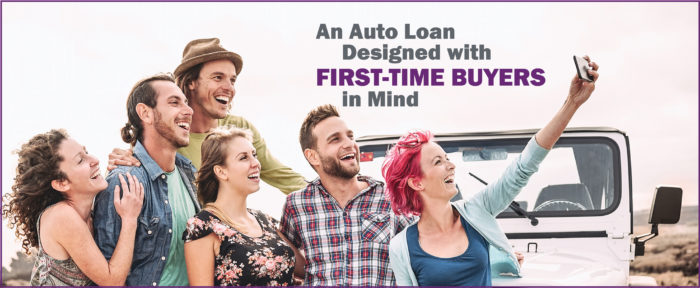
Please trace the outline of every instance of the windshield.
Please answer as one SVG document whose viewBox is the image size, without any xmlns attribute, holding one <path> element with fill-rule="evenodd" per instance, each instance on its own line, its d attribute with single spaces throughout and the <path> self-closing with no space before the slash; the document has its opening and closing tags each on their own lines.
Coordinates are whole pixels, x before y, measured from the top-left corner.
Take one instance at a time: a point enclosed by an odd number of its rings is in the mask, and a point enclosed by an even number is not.
<svg viewBox="0 0 700 288">
<path fill-rule="evenodd" d="M 583 216 L 607 214 L 615 209 L 620 200 L 619 159 L 619 150 L 614 142 L 606 138 L 562 138 L 543 161 L 538 172 L 534 174 L 515 200 L 526 211 L 532 215 L 540 217 L 559 216 Z M 469 173 L 489 183 L 496 181 L 510 164 L 519 156 L 529 139 L 500 139 L 486 141 L 462 140 L 457 141 L 451 140 L 437 141 L 443 148 L 456 166 L 456 182 L 464 199 L 469 199 L 486 186 Z M 360 147 L 363 156 L 361 173 L 381 180 L 381 168 L 388 145 L 372 145 Z M 508 209 L 498 217 L 518 217 L 512 210 Z"/>
</svg>

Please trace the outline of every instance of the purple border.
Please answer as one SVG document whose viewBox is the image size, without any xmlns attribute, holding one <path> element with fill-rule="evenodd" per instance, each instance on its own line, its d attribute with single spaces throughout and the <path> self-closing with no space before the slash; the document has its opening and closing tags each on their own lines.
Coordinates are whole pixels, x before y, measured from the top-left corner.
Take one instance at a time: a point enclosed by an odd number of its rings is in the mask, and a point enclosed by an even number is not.
<svg viewBox="0 0 700 288">
<path fill-rule="evenodd" d="M 339 2 L 354 3 L 441 3 L 477 2 L 484 3 L 514 2 L 525 3 L 551 2 L 570 3 L 589 3 L 593 2 L 616 3 L 632 3 L 637 2 L 641 3 L 645 2 L 668 3 L 700 2 L 700 0 L 676 0 L 672 1 L 654 0 L 617 0 L 613 1 L 603 0 L 590 0 L 586 1 L 578 0 L 541 0 L 537 1 L 527 0 L 498 0 L 494 1 L 476 0 L 439 0 L 435 1 L 417 0 L 288 0 L 284 1 L 276 0 L 207 0 L 203 1 L 181 0 L 147 0 L 143 1 L 133 0 L 95 0 L 81 1 L 45 0 L 0 0 L 0 2 L 15 2 L 26 3 L 30 2 L 41 3 L 57 3 L 104 2 L 115 3 L 126 2 L 149 3 L 160 2 L 183 3 L 216 3 L 220 2 L 255 3 L 284 3 L 288 2 L 299 3 L 305 3 L 330 2 L 337 3 Z"/>
<path fill-rule="evenodd" d="M 298 0 L 279 1 L 271 0 L 249 1 L 232 1 L 220 0 L 198 1 L 179 0 L 163 1 L 138 1 L 134 0 L 98 1 L 75 1 L 78 2 L 142 2 L 146 3 L 159 2 L 174 2 L 178 3 L 185 2 L 258 2 L 266 3 L 283 2 L 303 3 L 304 2 L 353 2 L 362 3 L 383 2 L 409 2 L 413 3 L 428 2 L 445 3 L 468 2 L 486 2 L 484 1 L 460 0 L 442 0 L 436 1 L 414 0 L 381 0 L 377 1 L 365 0 L 348 1 L 344 0 L 333 0 L 329 1 L 317 0 L 306 1 Z M 516 0 L 491 1 L 494 2 L 518 2 L 525 3 L 548 2 L 575 3 L 574 2 L 584 3 L 593 2 L 622 3 L 639 2 L 659 2 L 668 3 L 691 2 L 699 2 L 699 0 L 678 0 L 674 1 L 642 0 L 619 0 L 615 1 L 593 0 L 589 1 L 563 0 L 520 1 Z M 23 1 L 19 0 L 0 0 L 0 21 L 2 18 L 2 3 L 6 2 L 11 3 L 25 3 L 29 2 L 38 3 L 61 3 L 70 1 L 52 0 L 27 0 Z M 2 104 L 3 100 L 2 93 L 3 80 L 2 75 L 2 67 L 0 66 L 0 152 L 2 151 Z M 2 64 L 3 49 L 2 48 L 2 26 L 0 22 L 0 64 Z M 698 91 L 700 91 L 700 64 L 697 72 L 699 72 Z M 0 229 L 0 247 L 2 246 L 2 229 Z M 700 161 L 698 165 L 699 170 L 698 179 L 700 185 Z M 4 175 L 2 166 L 0 163 L 0 175 Z M 3 273 L 0 270 L 0 285 L 2 282 Z M 700 2 L 698 5 L 698 15 L 700 15 Z M 2 259 L 2 250 L 0 249 L 0 259 Z M 700 60 L 700 48 L 697 54 Z M 700 116 L 697 121 L 700 128 Z M 700 236 L 700 226 L 698 226 L 698 233 Z M 700 31 L 700 20 L 697 25 Z M 698 111 L 700 111 L 700 100 L 698 106 Z M 2 189 L 0 186 L 0 195 L 2 195 Z M 697 139 L 700 143 L 700 134 Z M 700 47 L 700 36 L 698 42 Z M 2 160 L 2 156 L 0 153 L 0 160 Z M 698 218 L 700 223 L 700 212 Z M 700 145 L 698 151 L 700 155 Z M 609 286 L 599 286 L 603 288 Z"/>
<path fill-rule="evenodd" d="M 3 82 L 2 71 L 2 66 L 0 66 L 0 175 L 4 175 L 2 172 L 2 151 L 4 151 L 2 148 L 2 104 L 3 100 L 2 93 Z M 0 3 L 0 65 L 3 65 L 2 59 L 3 51 L 2 53 L 3 48 L 2 43 L 2 22 L 1 24 L 2 18 L 2 3 Z M 0 229 L 0 259 L 2 259 L 2 229 Z M 1 270 L 3 265 L 0 265 L 0 286 L 3 282 L 3 274 Z M 2 186 L 0 186 L 0 199 L 4 199 L 2 192 Z M 0 220 L 4 220 L 4 217 L 0 216 Z M 0 221 L 0 225 L 3 225 L 2 221 Z"/>
</svg>

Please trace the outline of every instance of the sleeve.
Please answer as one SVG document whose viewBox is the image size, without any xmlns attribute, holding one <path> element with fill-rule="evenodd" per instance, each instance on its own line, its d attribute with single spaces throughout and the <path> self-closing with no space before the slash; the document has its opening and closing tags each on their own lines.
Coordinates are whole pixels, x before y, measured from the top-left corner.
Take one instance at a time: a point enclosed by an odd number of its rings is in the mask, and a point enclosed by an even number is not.
<svg viewBox="0 0 700 288">
<path fill-rule="evenodd" d="M 246 120 L 243 120 L 248 129 L 252 130 L 253 136 L 253 144 L 256 149 L 258 155 L 258 159 L 261 164 L 261 179 L 270 185 L 280 189 L 283 193 L 288 194 L 297 190 L 303 189 L 307 184 L 303 176 L 302 176 L 280 162 L 273 156 L 267 148 L 264 140 L 256 128 L 251 123 Z"/>
<path fill-rule="evenodd" d="M 297 215 L 296 209 L 293 206 L 292 199 L 292 195 L 288 195 L 283 209 L 283 213 L 279 225 L 279 229 L 282 234 L 297 248 L 302 248 L 302 243 L 301 238 L 298 234 L 298 229 L 296 221 Z"/>
<path fill-rule="evenodd" d="M 124 171 L 115 168 L 107 177 L 106 180 L 108 184 L 107 188 L 96 195 L 93 213 L 93 217 L 94 237 L 95 241 L 105 258 L 109 261 L 113 253 L 120 235 L 121 227 L 121 218 L 116 211 L 114 204 L 114 190 L 117 185 L 121 186 L 118 175 Z M 122 191 L 120 186 L 120 192 Z"/>
<path fill-rule="evenodd" d="M 197 213 L 193 218 L 188 219 L 186 228 L 183 234 L 182 239 L 187 242 L 193 241 L 204 237 L 214 232 L 209 223 L 209 221 L 205 218 L 209 218 L 203 213 Z"/>
<path fill-rule="evenodd" d="M 517 159 L 507 167 L 505 171 L 497 181 L 489 184 L 486 188 L 474 196 L 473 200 L 482 204 L 488 212 L 494 216 L 503 211 L 520 192 L 524 186 L 528 183 L 529 179 L 534 173 L 538 171 L 539 165 L 546 156 L 549 151 L 537 144 L 534 135 Z"/>
<path fill-rule="evenodd" d="M 397 287 L 398 286 L 414 286 L 408 270 L 406 269 L 410 269 L 410 262 L 405 261 L 403 254 L 403 247 L 401 241 L 405 241 L 405 232 L 397 236 L 391 240 L 389 250 L 389 262 L 395 277 Z"/>
<path fill-rule="evenodd" d="M 412 223 L 418 220 L 418 216 L 417 216 L 396 215 L 395 215 L 394 219 L 395 223 L 395 228 L 394 235 L 396 235 L 402 231 Z M 389 213 L 393 213 L 393 210 L 392 212 Z"/>
<path fill-rule="evenodd" d="M 260 212 L 259 213 L 263 215 L 265 215 L 264 216 L 270 224 L 273 227 L 277 229 L 279 227 L 279 223 L 280 223 L 278 220 L 267 214 Z"/>
</svg>

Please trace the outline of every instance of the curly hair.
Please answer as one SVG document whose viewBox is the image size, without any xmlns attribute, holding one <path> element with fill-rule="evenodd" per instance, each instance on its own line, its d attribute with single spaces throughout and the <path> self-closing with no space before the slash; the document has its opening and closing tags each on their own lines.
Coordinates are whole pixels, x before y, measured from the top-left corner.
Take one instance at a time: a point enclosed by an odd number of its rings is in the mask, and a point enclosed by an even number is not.
<svg viewBox="0 0 700 288">
<path fill-rule="evenodd" d="M 9 228 L 15 230 L 15 236 L 22 241 L 22 246 L 26 253 L 30 254 L 30 247 L 38 247 L 37 221 L 42 211 L 46 208 L 65 199 L 62 193 L 53 189 L 50 183 L 54 180 L 62 180 L 67 179 L 65 174 L 59 169 L 59 165 L 63 159 L 58 153 L 59 145 L 69 137 L 65 130 L 55 129 L 45 133 L 36 135 L 15 152 L 19 156 L 14 185 L 11 192 L 3 197 L 2 214 L 3 218 L 7 219 Z"/>
<path fill-rule="evenodd" d="M 228 144 L 233 140 L 239 137 L 242 137 L 252 142 L 253 138 L 252 133 L 250 130 L 229 126 L 225 126 L 216 128 L 206 137 L 201 146 L 201 155 L 202 163 L 198 173 L 196 181 L 198 198 L 202 207 L 208 203 L 213 202 L 217 199 L 219 187 L 219 181 L 214 171 L 214 166 L 219 165 L 224 166 L 228 154 Z"/>
<path fill-rule="evenodd" d="M 408 185 L 409 178 L 420 179 L 423 175 L 420 164 L 422 146 L 433 139 L 433 134 L 429 131 L 414 131 L 402 136 L 394 146 L 390 148 L 382 166 L 382 175 L 385 179 L 386 183 L 386 188 L 385 192 L 391 203 L 392 209 L 396 214 L 411 215 L 419 215 L 422 213 L 423 203 L 418 193 Z"/>
</svg>

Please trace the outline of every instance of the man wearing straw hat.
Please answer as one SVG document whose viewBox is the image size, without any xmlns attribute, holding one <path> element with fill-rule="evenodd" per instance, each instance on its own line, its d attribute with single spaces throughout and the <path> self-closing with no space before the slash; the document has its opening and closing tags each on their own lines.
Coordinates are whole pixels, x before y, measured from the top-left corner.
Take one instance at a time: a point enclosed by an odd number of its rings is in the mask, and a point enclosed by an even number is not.
<svg viewBox="0 0 700 288">
<path fill-rule="evenodd" d="M 174 72 L 177 84 L 186 96 L 194 112 L 190 132 L 190 142 L 188 146 L 178 149 L 179 153 L 191 160 L 198 170 L 201 163 L 201 145 L 208 132 L 215 127 L 230 125 L 251 130 L 254 136 L 253 143 L 257 151 L 259 160 L 262 168 L 261 179 L 272 186 L 276 187 L 286 194 L 304 188 L 307 184 L 303 177 L 274 158 L 267 148 L 264 140 L 258 131 L 249 121 L 242 117 L 228 114 L 235 92 L 235 82 L 242 69 L 242 59 L 237 53 L 227 50 L 221 46 L 218 38 L 194 39 L 185 46 L 181 63 Z M 122 165 L 139 164 L 127 151 L 116 149 L 110 154 L 109 169 L 116 164 Z"/>
</svg>

